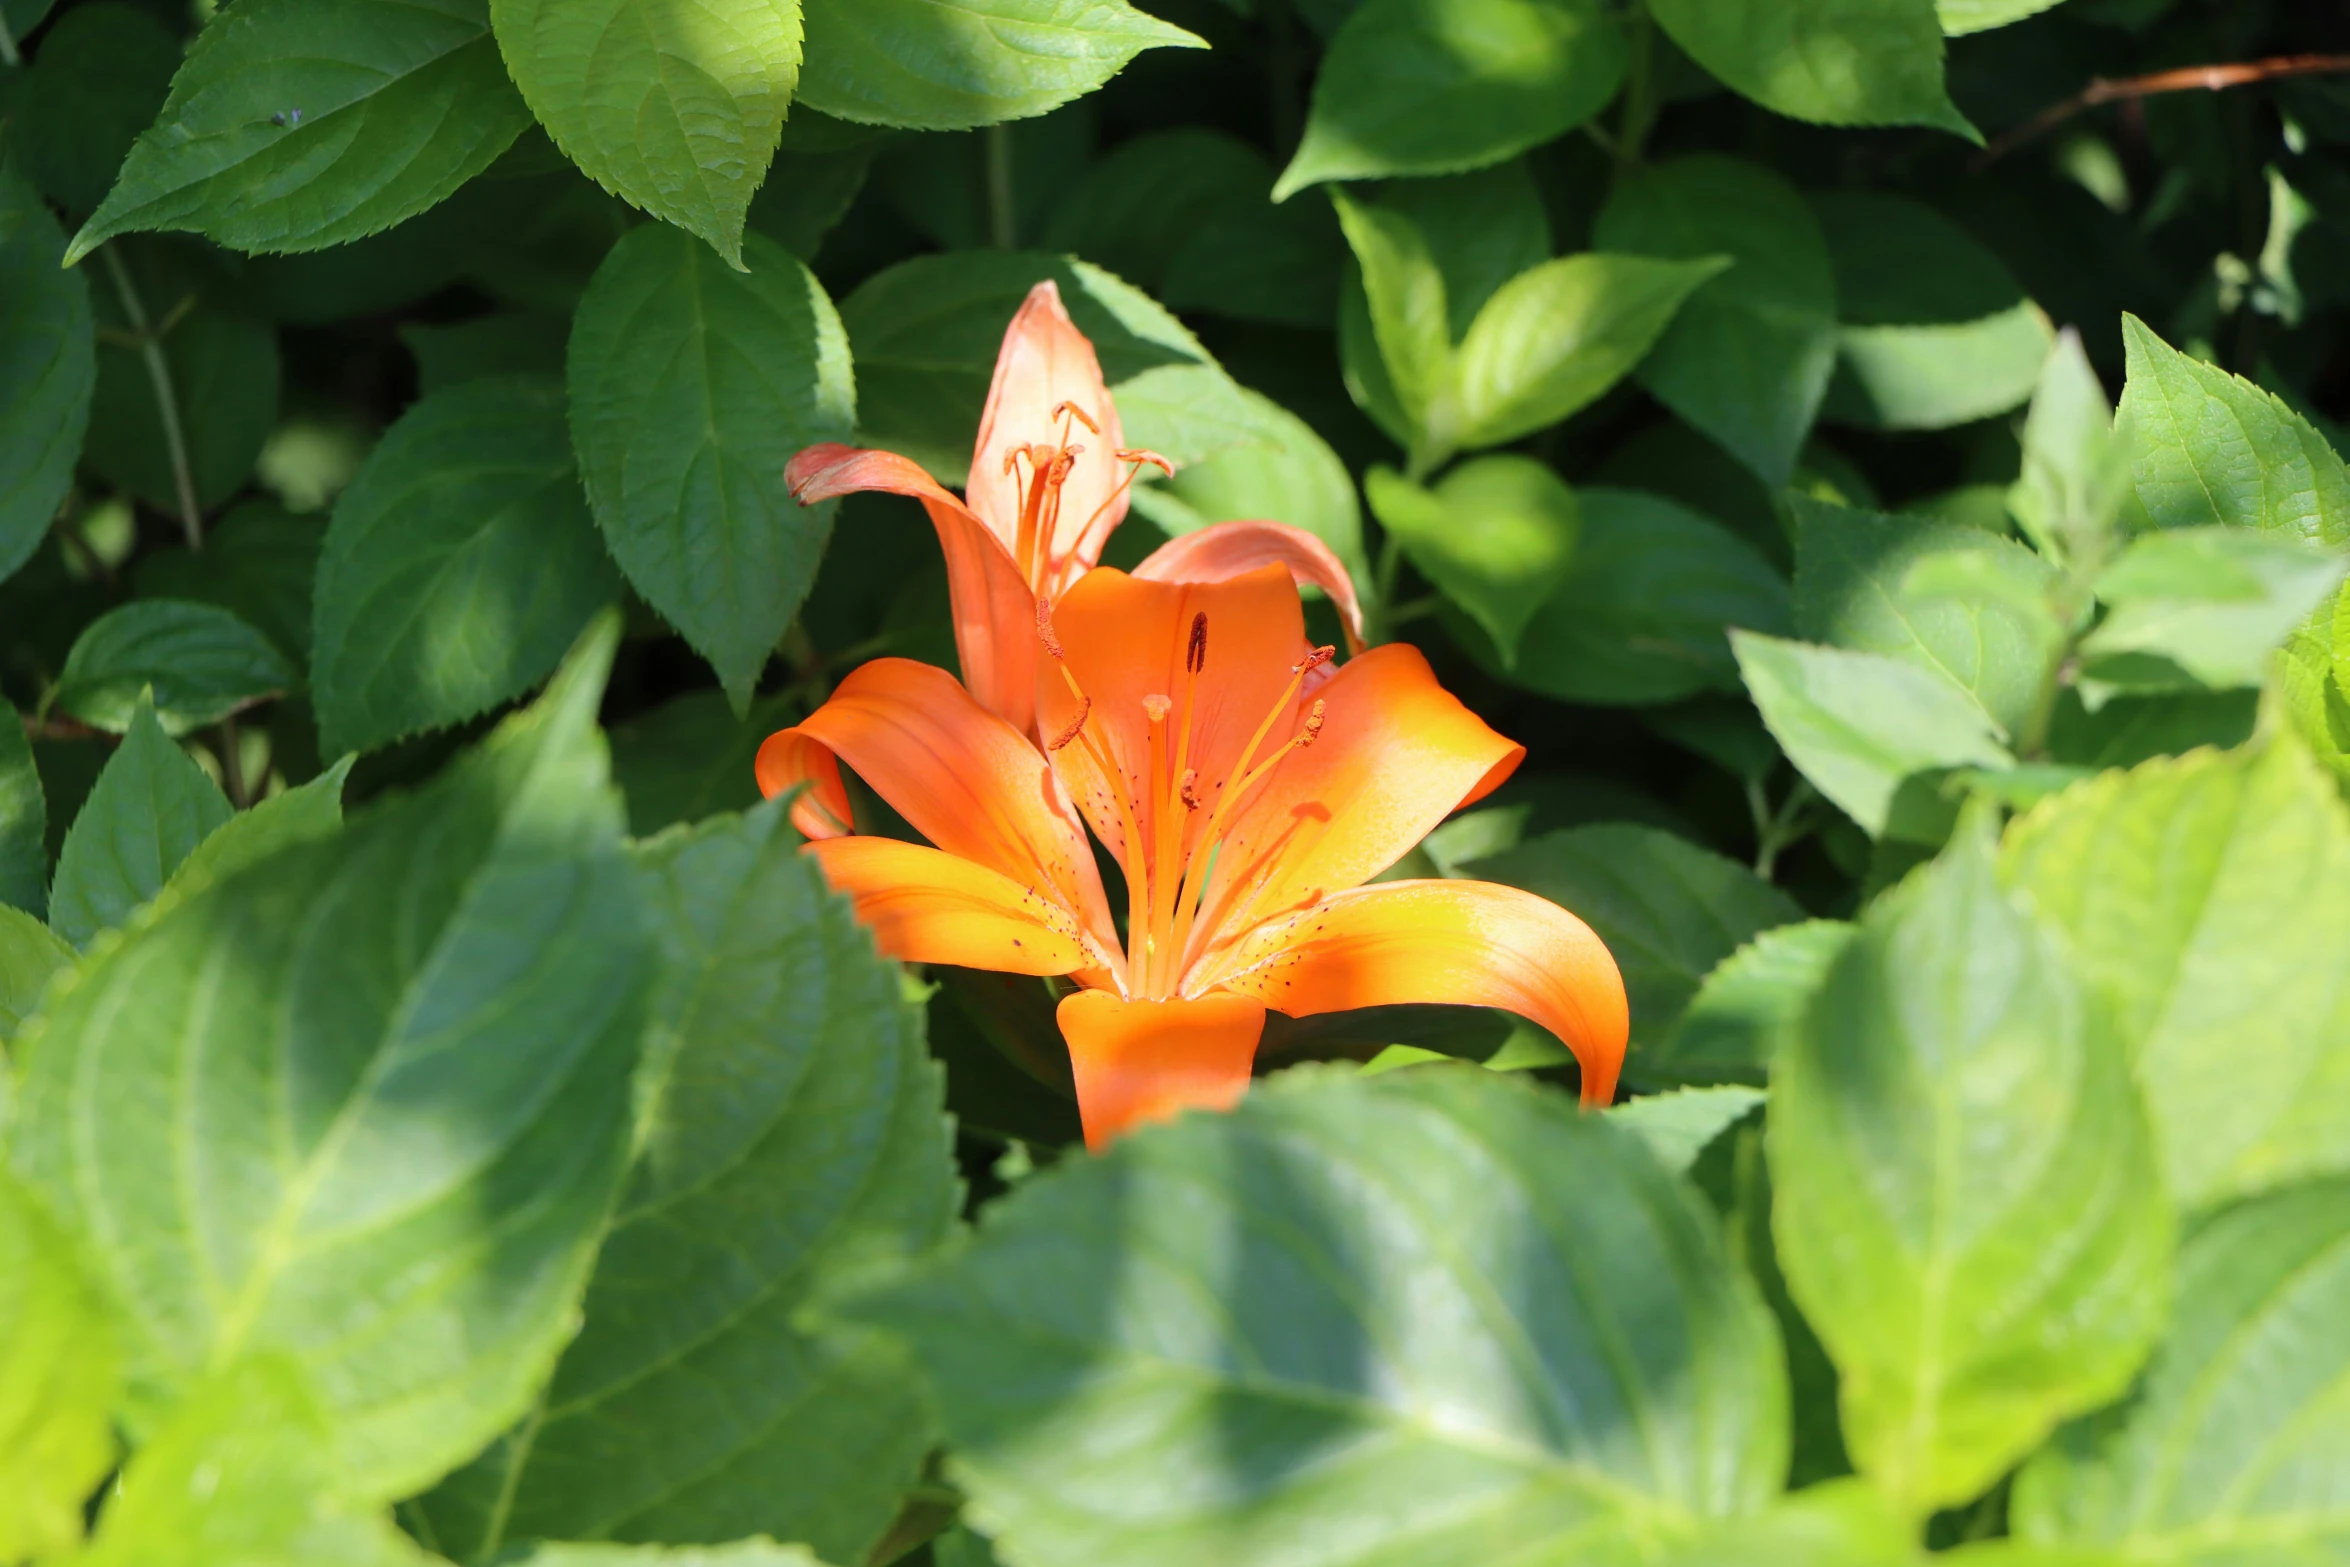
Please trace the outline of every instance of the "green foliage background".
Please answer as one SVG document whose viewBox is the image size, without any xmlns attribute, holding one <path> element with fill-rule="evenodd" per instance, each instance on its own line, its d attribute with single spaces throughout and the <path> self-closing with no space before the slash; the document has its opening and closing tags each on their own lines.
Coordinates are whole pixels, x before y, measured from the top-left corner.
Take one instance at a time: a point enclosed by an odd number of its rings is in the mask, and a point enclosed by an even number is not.
<svg viewBox="0 0 2350 1567">
<path fill-rule="evenodd" d="M 934 1567 L 1774 1567 L 2231 1567 L 2350 1559 L 2350 469 L 2350 36 L 2338 9 L 2283 0 L 312 0 L 307 0 L 0 0 L 0 1565 Z M 1004 322 L 1044 277 L 1097 344 L 1130 440 L 1180 465 L 1139 488 L 1112 562 L 1218 520 L 1267 516 L 1317 533 L 1354 574 L 1376 640 L 1409 639 L 1530 761 L 1396 868 L 1524 886 L 1585 916 L 1619 956 L 1634 1010 L 1621 1103 L 1585 1116 L 1558 1041 L 1496 1013 L 1407 1007 L 1272 1027 L 1251 1097 L 1085 1157 L 1043 984 L 885 963 L 752 784 L 755 746 L 879 653 L 953 664 L 943 567 L 911 502 L 792 503 L 783 464 L 819 440 L 887 445 L 959 483 Z M 2124 79 L 2251 61 L 2225 84 Z"/>
</svg>

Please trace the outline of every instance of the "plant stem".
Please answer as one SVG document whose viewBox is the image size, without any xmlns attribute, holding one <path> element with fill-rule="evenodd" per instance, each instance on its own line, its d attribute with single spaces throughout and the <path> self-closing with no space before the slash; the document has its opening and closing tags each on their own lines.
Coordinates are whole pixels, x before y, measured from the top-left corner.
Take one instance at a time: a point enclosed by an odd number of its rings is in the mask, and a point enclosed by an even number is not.
<svg viewBox="0 0 2350 1567">
<path fill-rule="evenodd" d="M 2094 78 L 2081 92 L 2048 108 L 1992 140 L 1974 160 L 1978 170 L 2090 108 L 2104 104 L 2181 91 L 2198 90 L 2212 91 L 2299 76 L 2350 72 L 2350 55 L 2309 55 L 2304 54 L 2246 62 L 2178 68 L 2125 79 Z"/>
<path fill-rule="evenodd" d="M 986 127 L 983 133 L 985 156 L 985 180 L 989 241 L 995 249 L 1017 249 L 1013 146 L 1009 126 L 1000 123 Z"/>
<path fill-rule="evenodd" d="M 203 515 L 196 493 L 176 394 L 159 336 L 151 327 L 144 303 L 116 248 L 110 244 L 100 250 L 125 313 L 139 340 L 139 350 L 155 395 L 183 526 L 191 550 L 202 549 Z"/>
<path fill-rule="evenodd" d="M 1766 881 L 1772 879 L 1778 856 L 1811 833 L 1813 821 L 1802 814 L 1817 796 L 1809 780 L 1799 776 L 1775 812 L 1769 808 L 1765 790 L 1759 781 L 1748 780 L 1745 792 L 1756 830 L 1757 848 L 1754 864 L 1755 873 Z"/>
</svg>

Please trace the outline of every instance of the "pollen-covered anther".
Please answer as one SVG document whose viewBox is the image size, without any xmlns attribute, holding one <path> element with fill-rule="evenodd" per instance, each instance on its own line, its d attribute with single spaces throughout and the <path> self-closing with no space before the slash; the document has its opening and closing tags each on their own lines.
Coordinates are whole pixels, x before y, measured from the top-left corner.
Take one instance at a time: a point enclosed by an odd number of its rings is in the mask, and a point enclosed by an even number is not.
<svg viewBox="0 0 2350 1567">
<path fill-rule="evenodd" d="M 1305 720 L 1298 742 L 1301 749 L 1312 744 L 1318 738 L 1324 724 L 1326 713 L 1326 699 L 1316 698 Z"/>
<path fill-rule="evenodd" d="M 1101 431 L 1098 423 L 1073 401 L 1064 400 L 1053 408 L 1047 418 L 1056 419 L 1065 416 L 1073 418 L 1090 432 L 1099 435 Z"/>
<path fill-rule="evenodd" d="M 1185 657 L 1186 672 L 1197 676 L 1204 668 L 1207 634 L 1207 620 L 1204 611 L 1195 613 L 1190 626 Z"/>
<path fill-rule="evenodd" d="M 1301 675 L 1311 671 L 1332 660 L 1335 656 L 1335 647 L 1331 645 L 1322 645 L 1311 650 L 1303 662 L 1292 666 L 1292 673 Z"/>
<path fill-rule="evenodd" d="M 1090 713 L 1091 697 L 1081 695 L 1077 711 L 1067 726 L 1047 743 L 1047 752 L 1058 752 L 1074 742 L 1082 731 Z"/>
<path fill-rule="evenodd" d="M 1053 627 L 1051 605 L 1049 599 L 1039 595 L 1035 603 L 1037 629 L 1040 640 L 1046 653 L 1057 662 L 1066 662 L 1066 656 Z"/>
<path fill-rule="evenodd" d="M 1180 784 L 1179 793 L 1183 804 L 1190 810 L 1201 809 L 1203 802 L 1198 791 L 1198 772 L 1196 768 L 1188 768 L 1184 771 Z"/>
<path fill-rule="evenodd" d="M 1117 461 L 1121 463 L 1155 467 L 1171 478 L 1176 472 L 1175 464 L 1163 455 L 1147 449 L 1118 449 L 1114 454 Z"/>
</svg>

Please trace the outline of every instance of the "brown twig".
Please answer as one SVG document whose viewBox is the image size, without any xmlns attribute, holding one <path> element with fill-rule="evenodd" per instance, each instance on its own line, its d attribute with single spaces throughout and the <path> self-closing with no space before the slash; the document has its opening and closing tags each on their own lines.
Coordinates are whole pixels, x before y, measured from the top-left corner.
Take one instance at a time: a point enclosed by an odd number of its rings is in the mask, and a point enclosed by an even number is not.
<svg viewBox="0 0 2350 1567">
<path fill-rule="evenodd" d="M 2167 93 L 2197 90 L 2213 91 L 2293 77 L 2350 72 L 2350 55 L 2302 54 L 2247 62 L 2179 68 L 2124 79 L 2095 78 L 2079 93 L 2048 108 L 1990 141 L 1974 162 L 1978 170 L 2090 108 Z"/>
</svg>

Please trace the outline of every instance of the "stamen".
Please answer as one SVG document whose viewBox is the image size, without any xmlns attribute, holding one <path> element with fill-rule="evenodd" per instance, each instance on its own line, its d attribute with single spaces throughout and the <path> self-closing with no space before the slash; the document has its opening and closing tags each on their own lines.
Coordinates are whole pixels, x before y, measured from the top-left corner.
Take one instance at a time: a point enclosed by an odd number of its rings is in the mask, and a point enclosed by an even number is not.
<svg viewBox="0 0 2350 1567">
<path fill-rule="evenodd" d="M 1097 435 L 1101 433 L 1099 425 L 1078 405 L 1074 401 L 1064 400 L 1051 411 L 1047 418 L 1072 417 L 1084 426 L 1088 431 Z"/>
<path fill-rule="evenodd" d="M 1304 661 L 1291 667 L 1293 674 L 1302 675 L 1332 660 L 1335 656 L 1335 647 L 1331 645 L 1324 645 L 1311 650 Z"/>
<path fill-rule="evenodd" d="M 1198 773 L 1196 768 L 1186 768 L 1181 779 L 1180 798 L 1188 810 L 1200 809 L 1203 803 L 1197 792 Z"/>
<path fill-rule="evenodd" d="M 1090 714 L 1092 704 L 1089 696 L 1080 693 L 1078 710 L 1066 728 L 1046 744 L 1048 752 L 1058 752 L 1077 739 L 1083 729 Z"/>
<path fill-rule="evenodd" d="M 1203 670 L 1205 661 L 1207 622 L 1204 611 L 1195 614 L 1191 623 L 1185 657 L 1185 667 L 1188 674 L 1197 675 Z"/>
<path fill-rule="evenodd" d="M 1066 654 L 1056 635 L 1053 624 L 1051 604 L 1048 598 L 1039 595 L 1035 602 L 1037 630 L 1045 652 L 1056 662 L 1066 663 Z"/>
<path fill-rule="evenodd" d="M 1117 461 L 1135 465 L 1137 472 L 1142 465 L 1154 466 L 1171 479 L 1177 470 L 1173 461 L 1149 449 L 1126 449 L 1120 448 L 1114 454 Z"/>
<path fill-rule="evenodd" d="M 1295 742 L 1300 749 L 1310 746 L 1318 737 L 1324 724 L 1326 711 L 1326 699 L 1316 698 L 1304 723 L 1302 732 Z"/>
</svg>

